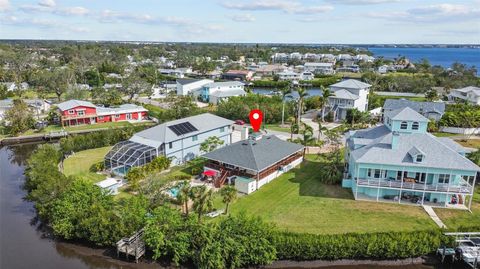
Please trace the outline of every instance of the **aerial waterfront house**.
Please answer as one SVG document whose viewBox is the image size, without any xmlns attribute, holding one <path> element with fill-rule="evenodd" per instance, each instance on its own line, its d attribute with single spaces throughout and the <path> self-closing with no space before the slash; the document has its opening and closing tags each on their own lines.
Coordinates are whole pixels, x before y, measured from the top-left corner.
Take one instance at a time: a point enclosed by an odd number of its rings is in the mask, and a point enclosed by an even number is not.
<svg viewBox="0 0 480 269">
<path fill-rule="evenodd" d="M 203 87 L 204 86 L 210 83 L 213 83 L 214 81 L 210 79 L 177 79 L 176 84 L 176 89 L 177 95 L 181 96 L 192 95 L 196 96 L 200 95 L 200 92 Z"/>
<path fill-rule="evenodd" d="M 299 73 L 289 70 L 285 70 L 285 71 L 277 73 L 279 80 L 285 80 L 287 81 L 298 80 L 302 77 L 301 76 Z"/>
<path fill-rule="evenodd" d="M 161 124 L 134 134 L 129 140 L 118 143 L 109 151 L 105 157 L 105 168 L 119 174 L 125 174 L 131 167 L 144 165 L 150 162 L 157 156 L 164 156 L 172 159 L 172 165 L 177 165 L 193 159 L 200 154 L 200 144 L 210 137 L 215 136 L 224 141 L 223 147 L 231 143 L 232 126 L 234 122 L 230 120 L 208 113 L 205 113 L 185 118 L 167 122 Z"/>
<path fill-rule="evenodd" d="M 383 113 L 388 113 L 392 111 L 408 107 L 414 110 L 418 113 L 424 116 L 429 119 L 436 121 L 440 120 L 445 112 L 445 103 L 441 102 L 417 102 L 404 99 L 386 99 L 383 108 Z"/>
<path fill-rule="evenodd" d="M 252 79 L 254 73 L 252 71 L 246 70 L 228 70 L 228 71 L 222 74 L 222 79 L 229 80 L 249 81 Z"/>
<path fill-rule="evenodd" d="M 303 155 L 304 147 L 301 145 L 284 141 L 273 135 L 268 136 L 252 135 L 251 137 L 202 155 L 202 157 L 208 160 L 204 167 L 204 174 L 208 173 L 213 175 L 215 179 L 214 183 L 217 188 L 228 182 L 235 185 L 238 191 L 248 194 L 258 189 L 299 164 L 303 161 Z"/>
<path fill-rule="evenodd" d="M 459 89 L 453 89 L 448 96 L 449 101 L 459 102 L 463 102 L 468 103 L 474 105 L 480 105 L 480 87 L 469 86 Z"/>
<path fill-rule="evenodd" d="M 363 130 L 353 131 L 347 136 L 347 145 L 345 154 L 346 168 L 342 185 L 351 189 L 356 200 L 364 200 L 416 205 L 429 205 L 435 207 L 445 207 L 461 209 L 469 209 L 473 197 L 476 175 L 480 168 L 465 157 L 466 150 L 460 145 L 448 138 L 436 137 L 427 132 L 428 119 L 407 106 L 406 108 L 386 112 L 384 116 L 383 125 Z"/>
<path fill-rule="evenodd" d="M 346 118 L 347 110 L 353 109 L 357 109 L 363 112 L 368 109 L 368 96 L 371 85 L 354 79 L 349 79 L 334 84 L 330 86 L 330 90 L 332 91 L 333 95 L 329 97 L 329 103 L 330 109 L 334 114 L 334 120 L 342 120 Z"/>
<path fill-rule="evenodd" d="M 226 100 L 231 97 L 236 96 L 244 96 L 247 94 L 244 90 L 244 83 L 237 81 L 230 81 L 228 82 L 216 82 L 207 84 L 202 87 L 200 97 L 205 101 L 214 104 L 218 104 L 221 100 Z"/>
<path fill-rule="evenodd" d="M 308 62 L 304 64 L 304 69 L 305 71 L 309 71 L 315 74 L 321 74 L 328 75 L 335 74 L 334 66 L 333 63 L 310 62 L 309 62 Z"/>
<path fill-rule="evenodd" d="M 93 104 L 91 102 L 78 100 L 68 100 L 57 105 L 61 118 L 61 122 L 62 126 L 71 126 L 87 124 L 91 124 L 123 121 L 136 122 L 144 120 L 148 117 L 148 111 L 141 106 L 130 104 L 124 104 L 117 107 L 100 107 Z"/>
</svg>

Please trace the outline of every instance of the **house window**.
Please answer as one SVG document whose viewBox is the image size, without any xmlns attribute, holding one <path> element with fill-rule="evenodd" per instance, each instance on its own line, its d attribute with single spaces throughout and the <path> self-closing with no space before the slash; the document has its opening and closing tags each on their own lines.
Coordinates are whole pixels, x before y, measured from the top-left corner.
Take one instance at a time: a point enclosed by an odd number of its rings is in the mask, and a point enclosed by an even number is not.
<svg viewBox="0 0 480 269">
<path fill-rule="evenodd" d="M 81 116 L 85 115 L 85 111 L 81 110 L 79 111 L 77 111 L 77 115 L 80 116 Z"/>
<path fill-rule="evenodd" d="M 450 179 L 450 175 L 448 174 L 439 174 L 438 183 L 448 184 Z"/>
<path fill-rule="evenodd" d="M 381 178 L 382 171 L 379 169 L 375 169 L 374 172 L 374 178 L 379 179 L 377 178 Z"/>
<path fill-rule="evenodd" d="M 379 169 L 368 169 L 367 171 L 367 175 L 369 178 L 373 178 L 371 177 L 378 179 L 384 177 L 384 172 L 386 172 Z"/>
<path fill-rule="evenodd" d="M 72 109 L 73 110 L 68 110 L 68 114 L 73 115 L 75 111 Z"/>
<path fill-rule="evenodd" d="M 172 149 L 173 145 L 173 142 L 169 142 L 169 149 Z"/>
<path fill-rule="evenodd" d="M 417 122 L 413 122 L 412 126 L 412 130 L 418 130 L 419 128 L 419 123 Z"/>
<path fill-rule="evenodd" d="M 192 141 L 197 141 L 198 140 L 198 136 L 197 135 L 193 135 L 195 136 L 192 136 Z"/>
<path fill-rule="evenodd" d="M 408 123 L 404 121 L 402 122 L 401 123 L 400 129 L 404 129 L 403 130 L 407 129 L 408 125 Z"/>
<path fill-rule="evenodd" d="M 220 130 L 220 132 L 224 132 L 224 127 L 221 127 Z"/>
<path fill-rule="evenodd" d="M 117 119 L 121 118 L 120 117 L 120 114 L 116 114 L 115 117 Z"/>
<path fill-rule="evenodd" d="M 104 116 L 100 116 L 99 115 L 98 120 L 104 120 Z"/>
<path fill-rule="evenodd" d="M 418 154 L 416 157 L 416 162 L 422 162 L 423 160 L 423 155 L 422 154 Z"/>
<path fill-rule="evenodd" d="M 126 114 L 126 116 L 127 120 L 131 120 L 132 118 L 132 114 L 130 113 L 128 114 Z"/>
</svg>

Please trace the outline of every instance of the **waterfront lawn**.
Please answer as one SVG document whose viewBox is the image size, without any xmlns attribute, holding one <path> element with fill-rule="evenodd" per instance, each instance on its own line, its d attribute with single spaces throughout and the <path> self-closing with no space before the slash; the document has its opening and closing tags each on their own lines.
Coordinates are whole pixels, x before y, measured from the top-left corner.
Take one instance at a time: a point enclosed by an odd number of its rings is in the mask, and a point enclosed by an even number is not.
<svg viewBox="0 0 480 269">
<path fill-rule="evenodd" d="M 459 140 L 457 140 L 455 141 L 465 147 L 474 148 L 480 148 L 480 139 L 463 139 Z"/>
<path fill-rule="evenodd" d="M 61 126 L 57 125 L 50 125 L 40 131 L 31 129 L 20 135 L 26 135 L 43 134 L 53 132 L 59 132 L 63 130 L 68 131 L 66 132 L 78 131 L 98 129 L 121 128 L 136 125 L 140 125 L 144 124 L 147 125 L 152 123 L 141 122 L 139 123 L 132 123 L 125 121 L 120 122 L 110 122 L 94 124 L 90 124 L 74 126 L 66 127 L 62 128 Z"/>
<path fill-rule="evenodd" d="M 440 132 L 433 132 L 432 134 L 437 137 L 449 137 L 458 136 L 459 134 L 450 133 Z"/>
<path fill-rule="evenodd" d="M 110 145 L 106 147 L 86 150 L 78 152 L 71 156 L 67 158 L 64 162 L 64 174 L 68 176 L 72 175 L 78 178 L 82 178 L 94 182 L 98 182 L 106 178 L 105 176 L 100 174 L 94 173 L 89 171 L 90 167 L 94 164 L 102 161 L 104 157 L 112 147 Z"/>
<path fill-rule="evenodd" d="M 448 229 L 454 229 L 458 228 L 462 226 L 471 226 L 473 225 L 478 226 L 480 223 L 480 188 L 477 186 L 471 208 L 472 212 L 462 210 L 448 209 L 444 209 L 436 208 L 435 211 L 439 217 L 444 223 Z"/>
<path fill-rule="evenodd" d="M 361 201 L 354 201 L 350 189 L 345 189 L 338 185 L 328 185 L 320 183 L 318 179 L 318 171 L 322 168 L 315 156 L 308 156 L 306 161 L 299 168 L 291 170 L 250 195 L 239 198 L 232 206 L 232 215 L 243 211 L 249 214 L 260 216 L 265 220 L 273 222 L 280 228 L 295 232 L 301 232 L 319 234 L 358 232 L 401 231 L 426 229 L 436 227 L 421 207 Z"/>
</svg>

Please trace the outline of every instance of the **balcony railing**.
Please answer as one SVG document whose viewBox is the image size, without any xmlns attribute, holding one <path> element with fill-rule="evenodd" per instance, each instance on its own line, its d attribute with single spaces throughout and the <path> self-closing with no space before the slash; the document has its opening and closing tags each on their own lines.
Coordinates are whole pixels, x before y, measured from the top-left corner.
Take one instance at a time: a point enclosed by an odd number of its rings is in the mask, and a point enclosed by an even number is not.
<svg viewBox="0 0 480 269">
<path fill-rule="evenodd" d="M 441 184 L 429 184 L 419 183 L 403 182 L 395 180 L 373 179 L 363 179 L 357 178 L 357 185 L 362 186 L 380 187 L 393 188 L 414 190 L 427 191 L 445 192 L 458 193 L 463 193 L 467 194 L 471 193 L 473 189 L 471 185 L 470 185 L 465 182 L 457 185 Z"/>
<path fill-rule="evenodd" d="M 62 115 L 62 120 L 66 120 L 77 119 L 86 118 L 97 117 L 97 114 L 95 113 L 91 113 L 93 114 L 76 115 Z"/>
</svg>

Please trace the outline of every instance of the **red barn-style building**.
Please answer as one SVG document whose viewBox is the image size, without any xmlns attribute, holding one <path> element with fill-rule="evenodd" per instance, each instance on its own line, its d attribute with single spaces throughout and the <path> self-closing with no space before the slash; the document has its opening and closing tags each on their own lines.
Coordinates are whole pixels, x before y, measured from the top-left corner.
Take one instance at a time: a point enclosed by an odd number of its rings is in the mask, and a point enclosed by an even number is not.
<svg viewBox="0 0 480 269">
<path fill-rule="evenodd" d="M 87 101 L 75 100 L 68 100 L 70 101 L 63 102 L 57 105 L 61 116 L 61 122 L 62 126 L 72 126 L 86 124 L 92 124 L 109 122 L 126 121 L 132 122 L 145 120 L 148 115 L 147 110 L 141 106 L 139 106 L 132 104 L 125 104 L 118 107 L 99 107 Z"/>
</svg>

